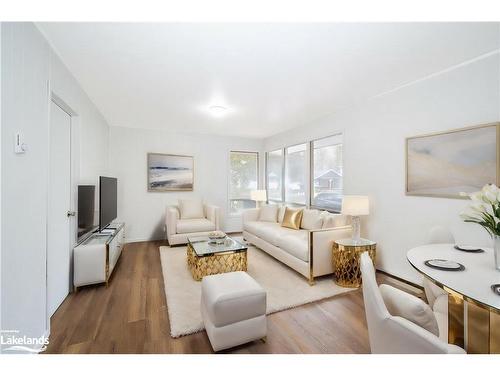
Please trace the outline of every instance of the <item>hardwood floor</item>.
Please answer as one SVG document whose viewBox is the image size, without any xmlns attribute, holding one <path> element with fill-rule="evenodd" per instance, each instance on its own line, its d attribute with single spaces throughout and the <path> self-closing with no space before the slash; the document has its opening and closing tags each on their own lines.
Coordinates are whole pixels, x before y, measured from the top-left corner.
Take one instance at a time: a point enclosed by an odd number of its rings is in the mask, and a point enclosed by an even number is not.
<svg viewBox="0 0 500 375">
<path fill-rule="evenodd" d="M 164 243 L 151 241 L 126 245 L 107 289 L 104 285 L 81 288 L 77 293 L 70 294 L 52 317 L 50 342 L 46 353 L 213 353 L 205 331 L 173 340 L 170 336 L 169 321 L 158 247 Z M 268 329 L 267 342 L 257 341 L 229 350 L 224 353 L 369 353 L 369 344 L 361 290 L 272 314 L 268 318 Z M 391 282 L 385 275 L 378 275 L 380 281 Z"/>
</svg>

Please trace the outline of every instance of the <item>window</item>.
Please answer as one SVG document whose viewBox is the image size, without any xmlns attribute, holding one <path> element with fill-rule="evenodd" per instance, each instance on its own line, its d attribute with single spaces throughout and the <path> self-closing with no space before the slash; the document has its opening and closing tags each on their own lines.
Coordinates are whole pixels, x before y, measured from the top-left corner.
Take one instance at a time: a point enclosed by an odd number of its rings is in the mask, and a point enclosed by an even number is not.
<svg viewBox="0 0 500 375">
<path fill-rule="evenodd" d="M 285 148 L 285 201 L 289 203 L 293 203 L 301 205 L 305 205 L 307 200 L 306 197 L 306 190 L 308 178 L 306 152 L 307 148 L 307 144 L 305 143 Z"/>
<path fill-rule="evenodd" d="M 343 182 L 342 153 L 342 134 L 333 136 L 313 141 L 311 144 L 312 154 L 311 152 L 313 173 L 313 180 L 311 184 L 311 205 L 315 207 L 340 212 L 341 210 Z"/>
<path fill-rule="evenodd" d="M 230 214 L 239 214 L 243 209 L 256 207 L 256 203 L 250 199 L 251 197 L 251 191 L 258 189 L 258 153 L 254 152 L 230 152 L 230 169 L 229 194 Z"/>
<path fill-rule="evenodd" d="M 274 201 L 281 202 L 283 199 L 283 156 L 283 149 L 272 151 L 267 153 L 266 177 L 267 187 L 268 201 Z"/>
</svg>

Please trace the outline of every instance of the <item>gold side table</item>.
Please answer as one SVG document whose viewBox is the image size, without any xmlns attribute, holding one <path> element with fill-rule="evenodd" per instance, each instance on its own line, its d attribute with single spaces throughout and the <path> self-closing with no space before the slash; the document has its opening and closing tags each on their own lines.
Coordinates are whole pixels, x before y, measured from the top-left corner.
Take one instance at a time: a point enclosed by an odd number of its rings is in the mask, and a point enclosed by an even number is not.
<svg viewBox="0 0 500 375">
<path fill-rule="evenodd" d="M 349 238 L 348 239 L 335 240 L 332 248 L 332 256 L 334 275 L 334 280 L 337 285 L 344 287 L 359 287 L 361 284 L 360 257 L 361 253 L 368 251 L 371 258 L 375 265 L 376 255 L 376 243 L 366 239 L 362 239 L 355 241 Z"/>
</svg>

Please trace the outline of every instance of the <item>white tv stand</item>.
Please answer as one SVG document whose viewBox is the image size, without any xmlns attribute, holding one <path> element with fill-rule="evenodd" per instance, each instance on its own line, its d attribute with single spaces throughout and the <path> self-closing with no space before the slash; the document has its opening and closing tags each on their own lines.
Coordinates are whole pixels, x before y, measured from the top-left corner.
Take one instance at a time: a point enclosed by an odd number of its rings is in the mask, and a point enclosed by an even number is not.
<svg viewBox="0 0 500 375">
<path fill-rule="evenodd" d="M 124 242 L 124 223 L 112 223 L 106 229 L 114 229 L 108 233 L 95 232 L 82 243 L 74 248 L 73 260 L 74 266 L 73 280 L 74 290 L 76 292 L 80 286 L 102 283 L 106 283 L 107 287 L 111 275 L 120 256 Z"/>
</svg>

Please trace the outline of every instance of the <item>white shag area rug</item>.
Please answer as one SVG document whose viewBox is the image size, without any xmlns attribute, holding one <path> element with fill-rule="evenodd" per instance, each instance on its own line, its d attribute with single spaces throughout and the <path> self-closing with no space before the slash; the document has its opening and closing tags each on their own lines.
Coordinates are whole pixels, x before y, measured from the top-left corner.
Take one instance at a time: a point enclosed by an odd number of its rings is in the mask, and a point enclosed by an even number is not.
<svg viewBox="0 0 500 375">
<path fill-rule="evenodd" d="M 317 280 L 315 286 L 310 286 L 304 277 L 254 246 L 249 246 L 247 255 L 248 265 L 248 273 L 267 291 L 267 314 L 280 311 L 354 290 L 338 286 L 333 282 L 331 277 L 322 278 Z M 173 338 L 191 334 L 204 329 L 200 311 L 201 287 L 201 281 L 195 281 L 192 277 L 187 266 L 186 253 L 186 247 L 173 247 L 163 246 L 159 248 L 170 324 L 170 333 Z"/>
</svg>

